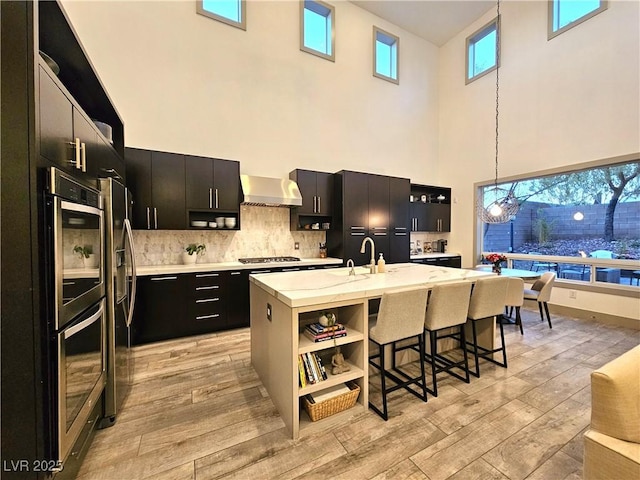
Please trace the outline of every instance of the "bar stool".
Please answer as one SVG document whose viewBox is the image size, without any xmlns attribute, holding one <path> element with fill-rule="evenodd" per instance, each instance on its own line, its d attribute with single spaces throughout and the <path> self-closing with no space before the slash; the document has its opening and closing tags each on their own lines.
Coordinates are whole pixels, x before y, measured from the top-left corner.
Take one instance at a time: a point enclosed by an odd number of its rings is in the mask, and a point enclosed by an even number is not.
<svg viewBox="0 0 640 480">
<path fill-rule="evenodd" d="M 551 293 L 556 276 L 555 273 L 549 272 L 544 274 L 533 284 L 531 289 L 524 289 L 524 300 L 530 300 L 537 301 L 539 309 L 541 321 L 544 321 L 543 310 L 543 306 L 545 311 L 549 327 L 551 329 L 552 325 L 547 302 L 550 300 Z"/>
<path fill-rule="evenodd" d="M 427 394 L 425 376 L 424 358 L 420 354 L 420 376 L 412 377 L 396 368 L 397 372 L 406 378 L 402 379 L 387 369 L 385 362 L 385 346 L 390 345 L 395 353 L 395 343 L 401 340 L 417 337 L 421 350 L 424 351 L 423 331 L 425 311 L 427 303 L 428 290 L 424 289 L 384 293 L 381 299 L 379 311 L 373 325 L 369 331 L 369 339 L 377 345 L 379 352 L 369 357 L 369 365 L 381 371 L 382 411 L 370 401 L 369 406 L 386 421 L 388 417 L 387 394 L 399 389 L 403 388 L 422 400 L 427 402 Z M 387 377 L 397 384 L 387 389 L 386 382 Z M 413 384 L 421 388 L 421 394 L 409 386 Z M 375 363 L 374 359 L 379 359 L 379 363 Z M 395 355 L 392 361 L 395 365 Z"/>
<path fill-rule="evenodd" d="M 472 283 L 460 283 L 456 284 L 440 285 L 434 287 L 431 292 L 428 303 L 424 327 L 429 334 L 430 346 L 430 354 L 423 351 L 426 359 L 431 363 L 433 390 L 427 389 L 430 394 L 437 397 L 437 382 L 436 377 L 438 373 L 444 372 L 468 383 L 470 382 L 468 359 L 466 346 L 465 327 L 471 292 Z M 446 338 L 453 338 L 459 341 L 463 356 L 463 360 L 457 362 L 437 353 L 437 341 Z M 463 372 L 464 376 L 452 371 L 453 367 L 459 369 Z M 448 331 L 454 327 L 458 327 L 458 333 Z M 438 334 L 446 329 L 449 333 Z"/>
<path fill-rule="evenodd" d="M 505 309 L 509 308 L 512 313 L 514 306 L 516 311 L 515 324 L 519 326 L 521 335 L 523 334 L 523 329 L 520 311 L 521 306 L 523 305 L 524 297 L 524 283 L 523 279 L 515 277 L 508 277 L 507 289 L 505 303 Z"/>
<path fill-rule="evenodd" d="M 467 318 L 471 325 L 473 336 L 473 343 L 467 342 L 472 348 L 475 364 L 475 371 L 470 372 L 473 376 L 480 377 L 479 360 L 480 357 L 486 360 L 506 368 L 507 366 L 506 345 L 504 339 L 504 331 L 502 322 L 498 320 L 500 330 L 501 342 L 500 348 L 489 349 L 478 345 L 477 330 L 476 325 L 477 321 L 494 317 L 499 320 L 505 307 L 506 294 L 508 281 L 508 277 L 496 276 L 495 277 L 483 278 L 477 280 L 472 291 Z M 491 355 L 502 351 L 503 362 L 496 361 Z"/>
</svg>

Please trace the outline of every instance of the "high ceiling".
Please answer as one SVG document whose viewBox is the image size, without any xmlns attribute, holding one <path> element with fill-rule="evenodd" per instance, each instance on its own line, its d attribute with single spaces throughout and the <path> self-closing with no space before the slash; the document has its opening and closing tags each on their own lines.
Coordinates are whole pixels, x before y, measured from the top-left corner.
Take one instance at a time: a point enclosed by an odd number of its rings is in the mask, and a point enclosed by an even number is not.
<svg viewBox="0 0 640 480">
<path fill-rule="evenodd" d="M 478 18 L 496 6 L 496 1 L 476 0 L 352 0 L 353 3 L 370 12 L 440 47 Z"/>
</svg>

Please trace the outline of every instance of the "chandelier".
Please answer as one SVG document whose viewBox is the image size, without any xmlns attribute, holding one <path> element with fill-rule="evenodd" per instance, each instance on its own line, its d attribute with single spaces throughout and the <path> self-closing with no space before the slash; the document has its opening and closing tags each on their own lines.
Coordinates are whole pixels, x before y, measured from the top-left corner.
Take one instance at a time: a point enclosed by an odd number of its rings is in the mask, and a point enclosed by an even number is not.
<svg viewBox="0 0 640 480">
<path fill-rule="evenodd" d="M 495 176 L 493 188 L 483 188 L 482 193 L 478 198 L 476 207 L 479 218 L 485 223 L 505 223 L 511 220 L 517 213 L 519 209 L 519 204 L 511 189 L 507 190 L 498 186 L 498 163 L 499 141 L 499 78 L 500 56 L 500 0 L 497 0 L 496 52 L 496 97 L 495 120 Z"/>
</svg>

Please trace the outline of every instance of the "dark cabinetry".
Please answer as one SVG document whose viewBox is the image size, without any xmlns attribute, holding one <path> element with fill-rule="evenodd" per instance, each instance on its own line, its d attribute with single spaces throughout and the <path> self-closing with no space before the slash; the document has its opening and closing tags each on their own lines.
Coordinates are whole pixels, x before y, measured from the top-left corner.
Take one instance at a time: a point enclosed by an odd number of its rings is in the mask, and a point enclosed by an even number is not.
<svg viewBox="0 0 640 480">
<path fill-rule="evenodd" d="M 125 157 L 128 174 L 128 185 L 134 195 L 132 224 L 135 229 L 186 229 L 185 191 L 185 169 L 184 156 L 179 154 L 160 152 L 130 148 L 125 148 Z"/>
<path fill-rule="evenodd" d="M 239 229 L 239 220 L 238 216 L 240 200 L 239 162 L 235 161 L 185 155 L 186 181 L 186 204 L 190 220 L 201 220 L 212 221 L 215 217 L 205 215 L 209 212 L 236 218 L 236 229 Z"/>
<path fill-rule="evenodd" d="M 431 257 L 411 260 L 412 263 L 418 263 L 428 265 L 449 267 L 456 268 L 461 268 L 461 256 L 449 256 L 445 257 Z"/>
<path fill-rule="evenodd" d="M 106 176 L 123 177 L 122 160 L 112 146 L 105 141 L 91 120 L 86 115 L 65 90 L 65 88 L 47 67 L 39 65 L 39 89 L 40 155 L 64 170 L 77 176 L 93 179 Z"/>
<path fill-rule="evenodd" d="M 369 235 L 374 241 L 377 258 L 381 252 L 389 264 L 409 261 L 409 217 L 408 204 L 410 180 L 400 178 L 348 171 L 341 171 L 335 175 L 334 197 L 336 202 L 336 231 L 328 234 L 328 244 L 329 254 L 346 260 L 350 258 L 357 264 L 368 263 L 371 253 L 361 254 L 360 249 L 363 239 Z"/>
<path fill-rule="evenodd" d="M 333 212 L 333 174 L 308 170 L 296 169 L 289 173 L 289 178 L 297 183 L 302 196 L 302 206 L 291 209 L 291 230 L 298 230 L 309 228 L 308 226 L 317 223 L 322 230 L 324 224 L 331 224 Z"/>
<path fill-rule="evenodd" d="M 411 200 L 410 205 L 411 227 L 411 231 L 434 232 L 450 232 L 451 204 L 451 188 L 420 185 L 411 185 Z"/>
</svg>

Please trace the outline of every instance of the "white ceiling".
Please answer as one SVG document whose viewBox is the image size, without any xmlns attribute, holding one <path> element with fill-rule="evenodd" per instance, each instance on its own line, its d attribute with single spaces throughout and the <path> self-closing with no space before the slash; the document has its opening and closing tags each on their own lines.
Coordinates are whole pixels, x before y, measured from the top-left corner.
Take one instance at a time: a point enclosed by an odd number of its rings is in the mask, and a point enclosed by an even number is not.
<svg viewBox="0 0 640 480">
<path fill-rule="evenodd" d="M 476 0 L 351 0 L 354 4 L 436 45 L 441 46 L 481 16 L 496 6 L 496 1 Z"/>
</svg>

